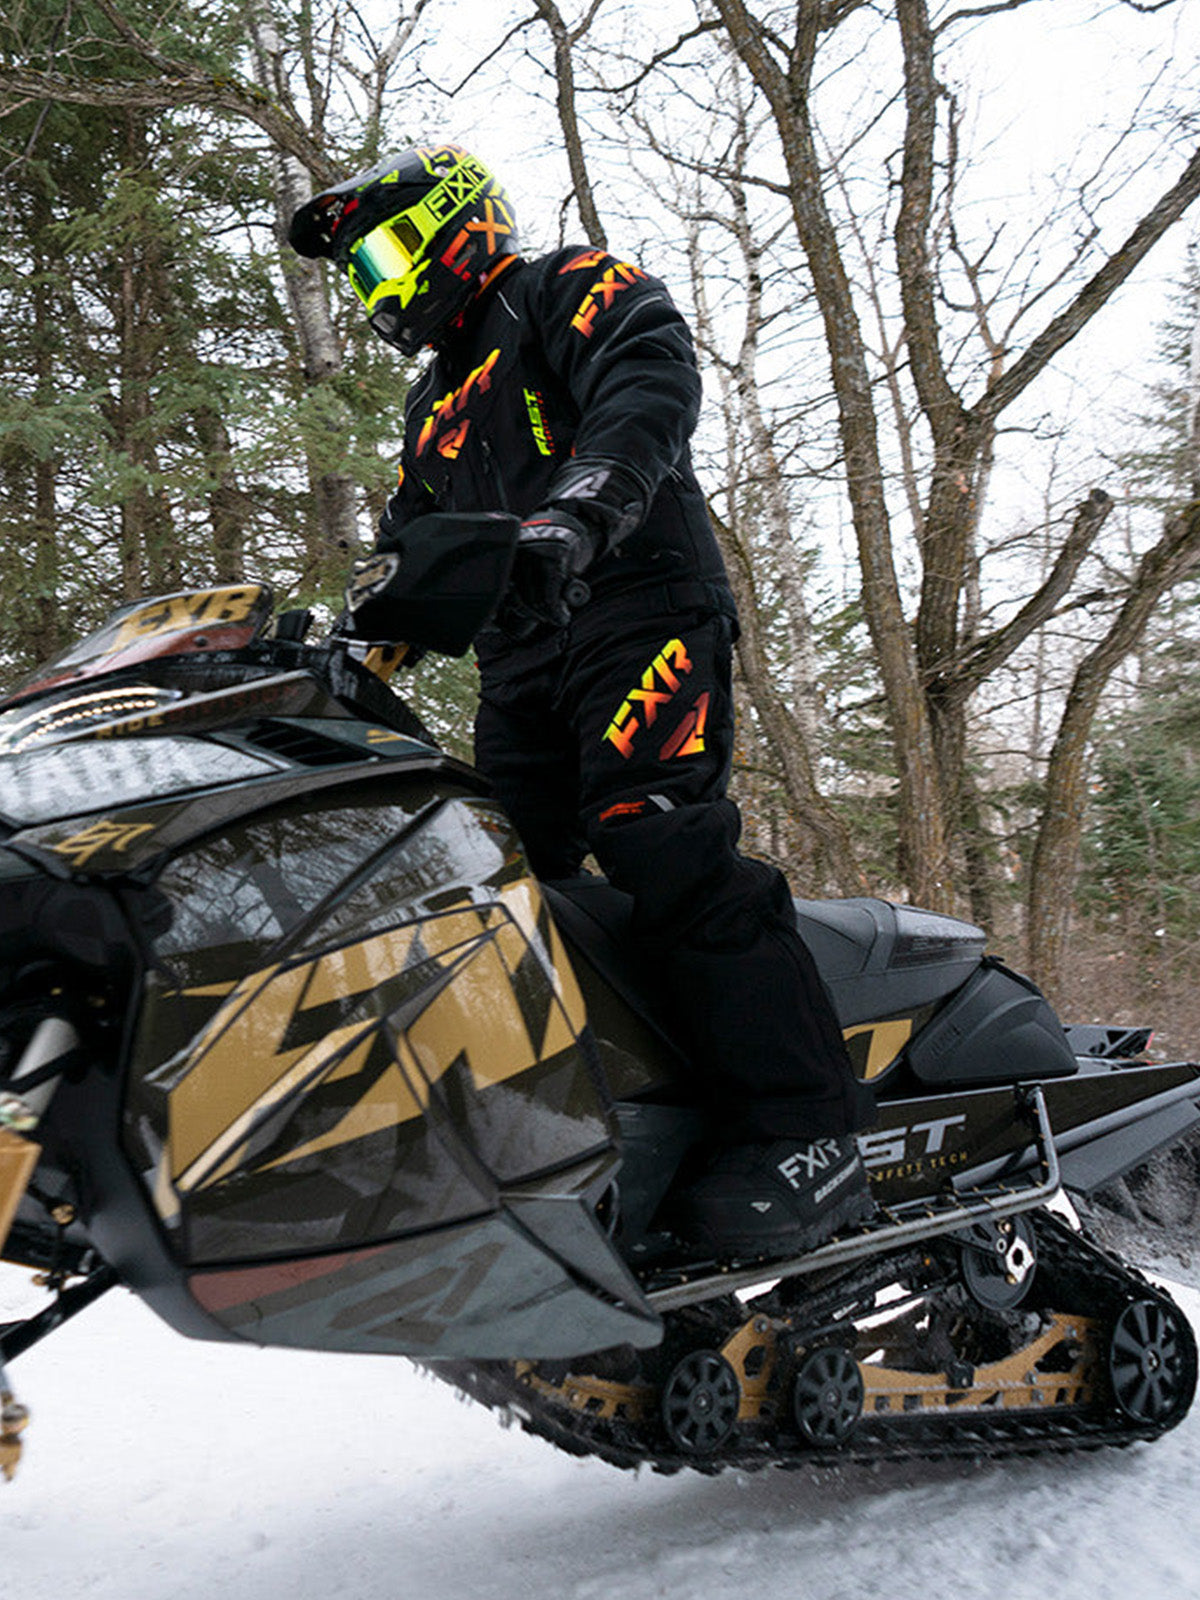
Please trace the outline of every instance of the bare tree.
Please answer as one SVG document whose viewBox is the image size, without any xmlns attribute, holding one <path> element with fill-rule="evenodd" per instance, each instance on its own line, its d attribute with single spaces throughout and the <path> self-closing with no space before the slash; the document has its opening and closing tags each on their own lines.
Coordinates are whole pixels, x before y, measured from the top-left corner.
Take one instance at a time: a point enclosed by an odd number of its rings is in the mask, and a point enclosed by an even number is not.
<svg viewBox="0 0 1200 1600">
<path fill-rule="evenodd" d="M 1102 639 L 1089 651 L 1076 670 L 1048 766 L 1045 804 L 1036 842 L 1028 893 L 1028 932 L 1030 961 L 1044 987 L 1054 993 L 1061 980 L 1086 791 L 1088 740 L 1102 694 L 1118 664 L 1134 649 L 1163 594 L 1200 567 L 1200 501 L 1168 519 L 1160 539 L 1141 559 L 1122 606 Z"/>
<path fill-rule="evenodd" d="M 987 671 L 994 671 L 1053 605 L 1083 536 L 1099 524 L 1084 517 L 1050 588 L 1023 608 L 1019 619 L 985 638 L 970 638 L 963 625 L 987 477 L 1001 418 L 1096 314 L 1200 193 L 1200 150 L 1138 224 L 1013 359 L 994 346 L 982 388 L 973 398 L 953 373 L 943 321 L 935 213 L 942 93 L 935 71 L 936 32 L 925 0 L 896 0 L 895 13 L 902 67 L 904 124 L 894 228 L 896 287 L 901 302 L 908 369 L 931 450 L 918 540 L 922 570 L 919 605 L 912 625 L 904 616 L 885 481 L 878 408 L 846 248 L 826 195 L 828 173 L 813 117 L 814 71 L 826 40 L 859 6 L 800 7 L 790 39 L 768 26 L 765 13 L 741 0 L 713 0 L 727 39 L 749 70 L 774 120 L 796 229 L 825 326 L 849 494 L 858 542 L 865 605 L 887 698 L 898 759 L 903 857 L 913 894 L 933 905 L 952 905 L 968 793 L 965 705 Z"/>
</svg>

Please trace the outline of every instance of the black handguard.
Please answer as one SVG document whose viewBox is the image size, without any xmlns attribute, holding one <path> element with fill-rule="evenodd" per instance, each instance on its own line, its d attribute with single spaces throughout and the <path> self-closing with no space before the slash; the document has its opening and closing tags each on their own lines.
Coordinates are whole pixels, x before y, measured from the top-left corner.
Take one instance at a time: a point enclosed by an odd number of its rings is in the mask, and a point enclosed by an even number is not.
<svg viewBox="0 0 1200 1600">
<path fill-rule="evenodd" d="M 517 613 L 525 612 L 535 623 L 563 628 L 570 620 L 573 611 L 588 600 L 591 592 L 581 576 L 593 559 L 601 543 L 597 534 L 575 515 L 554 506 L 538 512 L 522 522 L 517 542 L 512 581 L 512 597 Z"/>
<path fill-rule="evenodd" d="M 509 585 L 521 525 L 515 517 L 500 513 L 430 513 L 404 525 L 402 549 L 382 550 L 354 564 L 346 594 L 349 632 L 360 639 L 407 642 L 413 653 L 405 660 L 414 661 L 418 649 L 459 657 L 467 652 L 479 630 L 492 619 Z"/>
</svg>

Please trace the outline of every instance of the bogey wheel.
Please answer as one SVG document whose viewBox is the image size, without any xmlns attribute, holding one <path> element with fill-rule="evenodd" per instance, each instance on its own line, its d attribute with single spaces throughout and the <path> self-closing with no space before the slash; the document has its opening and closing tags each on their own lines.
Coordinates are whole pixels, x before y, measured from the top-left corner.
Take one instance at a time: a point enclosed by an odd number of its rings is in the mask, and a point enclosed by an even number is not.
<svg viewBox="0 0 1200 1600">
<path fill-rule="evenodd" d="M 703 1455 L 716 1451 L 727 1439 L 736 1422 L 741 1402 L 741 1391 L 734 1369 L 723 1356 L 711 1350 L 698 1350 L 690 1353 L 677 1363 L 664 1385 L 661 1400 L 661 1413 L 664 1426 L 671 1443 L 688 1454 Z"/>
<path fill-rule="evenodd" d="M 804 1438 L 814 1445 L 827 1446 L 842 1444 L 850 1436 L 862 1413 L 864 1396 L 863 1380 L 858 1365 L 848 1351 L 838 1346 L 827 1346 L 815 1350 L 806 1356 L 797 1369 L 793 1394 L 793 1411 L 797 1427 Z"/>
<path fill-rule="evenodd" d="M 1124 1308 L 1113 1327 L 1108 1362 L 1114 1397 L 1121 1411 L 1134 1422 L 1166 1427 L 1180 1418 L 1191 1400 L 1190 1361 L 1191 1337 L 1178 1312 L 1156 1300 L 1135 1300 Z"/>
</svg>

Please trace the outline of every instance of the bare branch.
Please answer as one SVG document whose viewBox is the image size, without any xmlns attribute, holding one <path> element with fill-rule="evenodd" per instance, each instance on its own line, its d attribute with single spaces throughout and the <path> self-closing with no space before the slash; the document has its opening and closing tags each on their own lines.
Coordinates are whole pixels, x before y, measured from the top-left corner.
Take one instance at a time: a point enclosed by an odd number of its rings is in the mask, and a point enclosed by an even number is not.
<svg viewBox="0 0 1200 1600">
<path fill-rule="evenodd" d="M 554 46 L 558 117 L 562 131 L 574 190 L 582 222 L 589 242 L 599 249 L 607 250 L 607 238 L 598 211 L 584 153 L 576 111 L 573 50 L 594 19 L 603 0 L 594 0 L 587 14 L 574 31 L 568 29 L 555 0 L 534 0 L 536 11 L 550 31 Z"/>
<path fill-rule="evenodd" d="M 1165 233 L 1182 216 L 1200 194 L 1200 148 L 1193 155 L 1181 175 L 1062 313 L 1053 319 L 1009 370 L 990 384 L 971 412 L 980 421 L 992 421 L 1043 372 L 1056 355 L 1071 341 L 1106 304 Z"/>
<path fill-rule="evenodd" d="M 1013 655 L 1016 650 L 1041 625 L 1059 612 L 1059 603 L 1066 594 L 1084 557 L 1093 544 L 1113 508 L 1113 500 L 1104 490 L 1093 489 L 1086 500 L 1077 508 L 1071 528 L 1043 585 L 1006 625 L 976 643 L 945 675 L 955 694 L 965 699 Z M 1085 598 L 1095 600 L 1095 594 Z"/>
<path fill-rule="evenodd" d="M 637 74 L 626 82 L 611 87 L 608 92 L 618 96 L 630 93 L 648 79 L 661 66 L 678 54 L 684 45 L 705 34 L 719 29 L 721 25 L 717 19 L 701 22 L 694 28 L 680 35 L 675 42 L 652 55 Z"/>
<path fill-rule="evenodd" d="M 933 37 L 924 0 L 897 0 L 896 14 L 902 36 L 905 78 L 906 118 L 900 206 L 895 231 L 900 284 L 914 382 L 936 443 L 942 449 L 961 418 L 962 405 L 949 383 L 942 359 L 929 248 L 929 233 L 932 199 L 938 89 L 933 70 Z"/>
<path fill-rule="evenodd" d="M 1034 0 L 995 0 L 995 3 L 976 8 L 963 9 L 953 13 L 938 24 L 936 31 L 939 35 L 957 22 L 964 20 L 973 20 L 981 17 L 1018 9 L 1027 4 L 1034 3 Z"/>
<path fill-rule="evenodd" d="M 532 25 L 535 19 L 530 17 L 521 20 L 510 29 L 493 49 L 479 61 L 475 63 L 464 77 L 450 89 L 446 89 L 424 76 L 424 81 L 441 94 L 452 99 L 464 89 L 480 71 L 499 55 L 512 40 Z"/>
</svg>

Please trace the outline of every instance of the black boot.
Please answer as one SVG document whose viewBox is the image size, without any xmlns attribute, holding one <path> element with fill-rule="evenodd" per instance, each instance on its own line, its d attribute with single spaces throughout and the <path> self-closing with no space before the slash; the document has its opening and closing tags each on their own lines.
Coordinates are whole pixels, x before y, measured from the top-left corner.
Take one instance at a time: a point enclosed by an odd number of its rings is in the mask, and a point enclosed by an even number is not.
<svg viewBox="0 0 1200 1600">
<path fill-rule="evenodd" d="M 822 1137 L 806 1143 L 794 1139 L 739 1145 L 721 1151 L 695 1181 L 674 1198 L 671 1221 L 689 1242 L 722 1257 L 799 1255 L 816 1248 L 844 1227 L 868 1219 L 873 1209 L 866 1172 L 853 1134 Z"/>
</svg>

